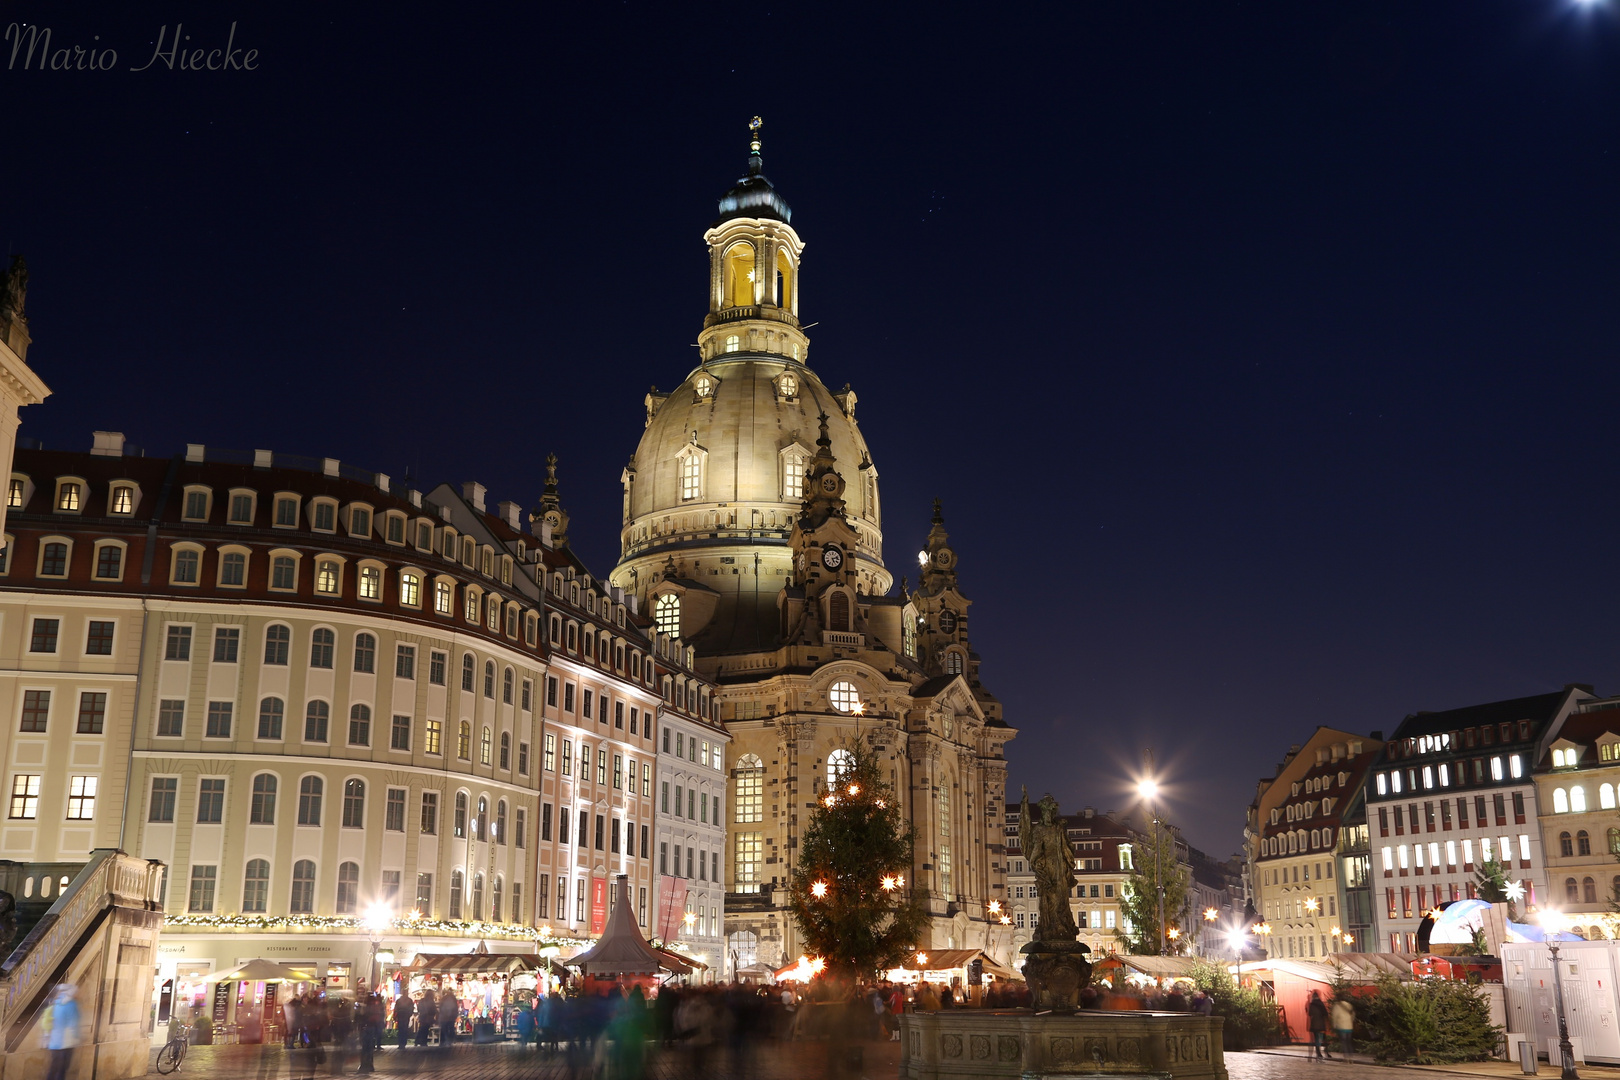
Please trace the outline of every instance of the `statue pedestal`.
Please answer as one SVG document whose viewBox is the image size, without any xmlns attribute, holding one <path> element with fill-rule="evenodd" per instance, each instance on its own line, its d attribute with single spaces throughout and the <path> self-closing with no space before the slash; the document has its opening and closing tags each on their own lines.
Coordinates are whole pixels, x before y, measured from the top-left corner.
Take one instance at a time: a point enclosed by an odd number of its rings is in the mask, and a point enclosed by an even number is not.
<svg viewBox="0 0 1620 1080">
<path fill-rule="evenodd" d="M 1079 1008 L 1079 993 L 1090 983 L 1091 965 L 1086 959 L 1090 947 L 1082 943 L 1071 941 L 1042 942 L 1038 940 L 1027 944 L 1019 951 L 1028 957 L 1023 967 L 1023 975 L 1031 991 L 1034 1010 L 1072 1012 Z"/>
<path fill-rule="evenodd" d="M 953 1009 L 907 1014 L 901 1018 L 902 1052 L 900 1075 L 904 1080 L 1034 1080 L 1042 1078 L 1118 1077 L 1125 1076 L 1180 1080 L 1228 1080 L 1222 1049 L 1222 1018 L 1189 1013 L 1081 1011 L 1038 1015 L 1029 1010 Z"/>
</svg>

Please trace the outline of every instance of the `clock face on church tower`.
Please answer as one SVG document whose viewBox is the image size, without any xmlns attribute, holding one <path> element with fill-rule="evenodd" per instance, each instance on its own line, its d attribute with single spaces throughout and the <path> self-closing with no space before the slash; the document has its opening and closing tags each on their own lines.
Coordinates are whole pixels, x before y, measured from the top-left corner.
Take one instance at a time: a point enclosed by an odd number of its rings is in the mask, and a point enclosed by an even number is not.
<svg viewBox="0 0 1620 1080">
<path fill-rule="evenodd" d="M 837 495 L 840 487 L 840 478 L 834 473 L 829 472 L 823 475 L 820 484 L 823 492 L 829 496 L 833 496 Z"/>
<path fill-rule="evenodd" d="M 836 571 L 841 567 L 844 560 L 843 552 L 837 546 L 829 546 L 823 550 L 821 558 L 824 567 L 831 571 Z"/>
</svg>

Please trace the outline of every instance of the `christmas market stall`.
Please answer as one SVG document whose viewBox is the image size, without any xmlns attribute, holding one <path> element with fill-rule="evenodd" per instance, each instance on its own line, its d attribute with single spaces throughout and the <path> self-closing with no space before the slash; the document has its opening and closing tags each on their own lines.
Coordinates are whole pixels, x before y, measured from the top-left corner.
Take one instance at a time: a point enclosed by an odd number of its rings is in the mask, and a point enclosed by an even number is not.
<svg viewBox="0 0 1620 1080">
<path fill-rule="evenodd" d="M 212 1012 L 209 1016 L 209 1040 L 216 1042 L 260 1043 L 279 1039 L 282 1025 L 280 1002 L 314 979 L 309 968 L 296 969 L 265 959 L 252 959 L 231 969 L 202 976 L 200 982 L 212 988 Z"/>
<path fill-rule="evenodd" d="M 565 961 L 568 966 L 582 972 L 585 993 L 596 994 L 606 988 L 621 985 L 642 985 L 644 993 L 651 995 L 660 982 L 660 972 L 691 974 L 696 961 L 654 949 L 642 936 L 636 923 L 626 875 L 618 875 L 614 887 L 616 898 L 601 936 L 591 948 Z"/>
<path fill-rule="evenodd" d="M 979 949 L 947 949 L 915 952 L 904 963 L 886 972 L 889 982 L 908 984 L 922 982 L 951 986 L 958 993 L 977 987 L 983 988 L 995 981 L 1023 981 L 1018 973 L 1000 964 Z M 979 982 L 973 981 L 976 967 Z"/>
<path fill-rule="evenodd" d="M 417 1000 L 430 988 L 438 998 L 448 992 L 461 1003 L 457 1033 L 471 1036 L 478 1042 L 493 1041 L 516 1036 L 516 1011 L 533 1000 L 549 962 L 535 954 L 491 953 L 482 943 L 473 953 L 417 953 L 410 967 L 399 970 L 397 978 L 385 984 L 386 1006 L 392 1016 L 393 1000 L 399 993 L 407 993 Z"/>
</svg>

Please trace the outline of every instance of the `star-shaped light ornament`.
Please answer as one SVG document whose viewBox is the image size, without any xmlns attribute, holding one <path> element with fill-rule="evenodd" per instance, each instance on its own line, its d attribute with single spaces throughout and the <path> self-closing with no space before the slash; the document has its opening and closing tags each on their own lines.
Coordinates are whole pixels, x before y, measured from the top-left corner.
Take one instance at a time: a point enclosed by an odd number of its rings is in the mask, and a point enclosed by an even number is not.
<svg viewBox="0 0 1620 1080">
<path fill-rule="evenodd" d="M 1522 881 L 1511 881 L 1506 884 L 1504 891 L 1509 901 L 1516 902 L 1520 900 L 1524 897 L 1526 891 Z"/>
</svg>

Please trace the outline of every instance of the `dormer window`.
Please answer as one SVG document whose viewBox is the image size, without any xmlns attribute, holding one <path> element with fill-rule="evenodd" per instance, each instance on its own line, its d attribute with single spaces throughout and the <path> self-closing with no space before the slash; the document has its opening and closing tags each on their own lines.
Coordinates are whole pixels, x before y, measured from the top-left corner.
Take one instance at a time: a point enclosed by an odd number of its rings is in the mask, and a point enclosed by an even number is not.
<svg viewBox="0 0 1620 1080">
<path fill-rule="evenodd" d="M 132 483 L 128 482 L 114 481 L 111 487 L 108 504 L 108 511 L 111 516 L 128 516 L 134 513 L 138 502 L 139 496 L 138 488 Z"/>
<path fill-rule="evenodd" d="M 658 631 L 671 636 L 679 636 L 680 624 L 680 597 L 674 594 L 663 594 L 657 598 L 654 604 L 654 619 Z"/>
<path fill-rule="evenodd" d="M 469 568 L 473 567 L 475 564 L 476 545 L 471 537 L 464 537 L 462 541 L 461 556 L 462 563 Z"/>
<path fill-rule="evenodd" d="M 776 394 L 779 399 L 785 401 L 796 400 L 799 394 L 799 383 L 796 375 L 791 372 L 783 372 L 774 381 Z"/>
<path fill-rule="evenodd" d="M 369 538 L 371 534 L 371 527 L 372 513 L 369 507 L 361 505 L 351 506 L 350 513 L 349 529 L 350 535 L 363 538 Z"/>
<path fill-rule="evenodd" d="M 798 443 L 793 443 L 780 451 L 782 500 L 789 502 L 801 502 L 805 496 L 807 466 L 809 459 L 809 451 Z"/>
<path fill-rule="evenodd" d="M 402 545 L 405 541 L 406 522 L 402 515 L 392 513 L 386 516 L 385 531 L 386 541 L 391 544 Z"/>
<path fill-rule="evenodd" d="M 278 493 L 274 502 L 274 515 L 273 526 L 279 528 L 296 528 L 298 524 L 300 503 L 299 496 L 282 493 Z"/>
<path fill-rule="evenodd" d="M 418 521 L 417 526 L 417 537 L 416 546 L 419 551 L 429 552 L 433 551 L 433 527 L 431 523 L 426 521 Z"/>
<path fill-rule="evenodd" d="M 208 519 L 211 507 L 211 489 L 199 486 L 185 488 L 183 508 L 183 519 L 187 521 L 204 521 Z"/>
<path fill-rule="evenodd" d="M 1554 768 L 1575 767 L 1578 763 L 1581 749 L 1573 747 L 1568 748 L 1555 748 L 1552 753 L 1552 760 Z"/>
<path fill-rule="evenodd" d="M 254 518 L 255 506 L 255 494 L 251 491 L 238 490 L 230 492 L 228 522 L 234 524 L 251 524 Z"/>
<path fill-rule="evenodd" d="M 58 483 L 55 508 L 57 512 L 76 513 L 81 511 L 83 484 L 77 481 L 62 481 Z"/>
<path fill-rule="evenodd" d="M 712 375 L 706 372 L 702 372 L 695 377 L 692 384 L 696 403 L 708 403 L 713 402 L 719 381 Z"/>
<path fill-rule="evenodd" d="M 330 532 L 336 532 L 336 515 L 337 507 L 335 502 L 328 500 L 316 500 L 312 507 L 312 528 L 317 531 Z"/>
<path fill-rule="evenodd" d="M 9 482 L 7 507 L 12 508 L 20 508 L 25 504 L 26 481 L 18 477 L 13 477 Z"/>
<path fill-rule="evenodd" d="M 336 595 L 340 593 L 341 587 L 341 564 L 332 559 L 322 559 L 317 564 L 315 588 L 316 592 L 327 595 Z"/>
<path fill-rule="evenodd" d="M 482 549 L 481 572 L 486 576 L 493 576 L 494 570 L 494 557 L 492 549 L 486 546 Z"/>
</svg>

